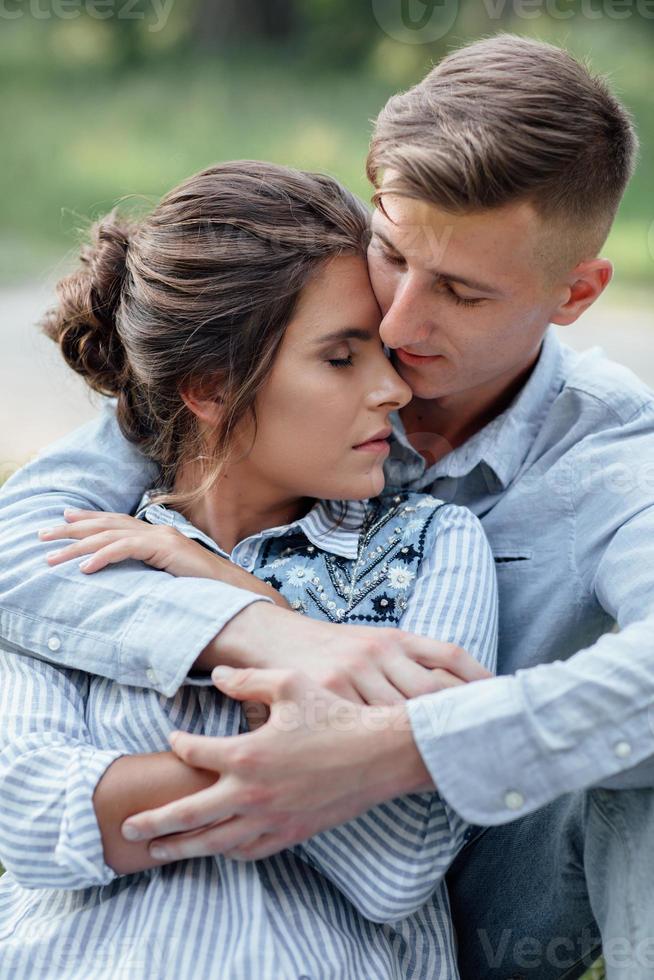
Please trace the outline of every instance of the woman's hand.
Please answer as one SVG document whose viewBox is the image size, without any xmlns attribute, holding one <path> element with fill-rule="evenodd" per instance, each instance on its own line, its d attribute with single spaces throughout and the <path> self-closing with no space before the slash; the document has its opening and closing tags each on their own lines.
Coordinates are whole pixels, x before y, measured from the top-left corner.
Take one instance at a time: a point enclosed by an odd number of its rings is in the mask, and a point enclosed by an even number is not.
<svg viewBox="0 0 654 980">
<path fill-rule="evenodd" d="M 66 524 L 39 532 L 40 539 L 46 542 L 72 538 L 76 540 L 59 551 L 48 554 L 47 559 L 52 567 L 72 559 L 88 556 L 79 566 L 85 574 L 95 573 L 108 565 L 132 559 L 141 561 L 157 569 L 179 577 L 209 578 L 271 598 L 278 605 L 288 609 L 288 604 L 281 594 L 269 585 L 227 559 L 213 553 L 198 542 L 189 538 L 170 526 L 154 525 L 124 514 L 89 511 L 65 511 Z"/>
</svg>

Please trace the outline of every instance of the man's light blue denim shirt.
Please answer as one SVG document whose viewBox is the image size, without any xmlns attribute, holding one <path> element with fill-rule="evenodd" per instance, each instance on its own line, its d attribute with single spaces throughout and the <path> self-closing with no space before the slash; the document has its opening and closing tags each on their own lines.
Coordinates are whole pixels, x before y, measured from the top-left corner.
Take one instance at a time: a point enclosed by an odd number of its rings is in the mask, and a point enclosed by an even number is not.
<svg viewBox="0 0 654 980">
<path fill-rule="evenodd" d="M 389 464 L 390 480 L 470 508 L 481 520 L 494 552 L 500 597 L 499 677 L 411 700 L 409 709 L 416 742 L 442 795 L 465 820 L 481 825 L 503 823 L 540 807 L 561 794 L 594 785 L 622 787 L 654 784 L 654 394 L 631 373 L 595 350 L 579 356 L 561 343 L 550 329 L 533 374 L 508 410 L 430 469 L 405 440 L 398 420 L 397 444 Z M 153 480 L 152 468 L 120 436 L 110 407 L 102 419 L 60 442 L 11 479 L 1 495 L 0 634 L 8 643 L 52 661 L 171 694 L 180 686 L 200 651 L 228 620 L 256 597 L 212 581 L 172 579 L 132 562 L 87 580 L 65 564 L 52 571 L 43 561 L 45 546 L 36 539 L 37 528 L 59 522 L 64 506 L 131 512 Z M 69 603 L 76 606 L 76 627 L 66 626 Z"/>
</svg>

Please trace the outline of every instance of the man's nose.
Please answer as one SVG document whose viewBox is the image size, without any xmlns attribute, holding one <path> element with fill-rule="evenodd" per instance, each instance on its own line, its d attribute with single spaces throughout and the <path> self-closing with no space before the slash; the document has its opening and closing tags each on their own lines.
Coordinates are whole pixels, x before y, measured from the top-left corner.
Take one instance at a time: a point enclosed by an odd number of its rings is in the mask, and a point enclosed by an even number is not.
<svg viewBox="0 0 654 980">
<path fill-rule="evenodd" d="M 425 321 L 424 314 L 419 298 L 409 282 L 399 287 L 387 312 L 380 325 L 379 331 L 382 342 L 388 347 L 394 349 L 412 346 L 424 342 L 430 333 L 428 325 Z"/>
</svg>

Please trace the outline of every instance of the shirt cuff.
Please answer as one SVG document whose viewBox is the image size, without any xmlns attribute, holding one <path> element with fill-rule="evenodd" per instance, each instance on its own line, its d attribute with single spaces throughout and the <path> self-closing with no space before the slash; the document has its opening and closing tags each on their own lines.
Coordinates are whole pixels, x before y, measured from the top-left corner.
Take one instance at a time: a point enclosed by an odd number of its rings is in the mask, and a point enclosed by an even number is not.
<svg viewBox="0 0 654 980">
<path fill-rule="evenodd" d="M 173 696 L 184 683 L 192 683 L 198 686 L 211 686 L 210 675 L 204 681 L 196 675 L 192 680 L 187 677 L 195 661 L 207 644 L 216 637 L 230 620 L 253 602 L 272 600 L 220 582 L 207 579 L 171 577 L 144 598 L 142 607 L 132 620 L 120 643 L 120 671 L 118 679 L 120 683 L 153 689 L 168 697 Z"/>
<path fill-rule="evenodd" d="M 574 712 L 563 696 L 556 705 L 542 693 L 546 688 L 542 672 L 560 666 L 554 664 L 480 681 L 407 701 L 407 709 L 416 744 L 440 794 L 468 823 L 487 827 L 509 822 L 541 808 L 563 794 L 589 788 L 652 755 L 652 737 L 643 730 L 643 719 L 634 715 L 629 728 L 619 733 L 615 725 L 598 725 L 591 711 Z M 629 761 L 625 759 L 626 746 L 634 749 Z"/>
<path fill-rule="evenodd" d="M 89 747 L 81 747 L 78 752 L 72 754 L 64 775 L 65 785 L 65 808 L 54 856 L 55 863 L 89 885 L 106 885 L 119 875 L 105 863 L 101 833 L 93 803 L 93 796 L 98 783 L 110 765 L 126 753 L 118 750 L 96 750 Z"/>
</svg>

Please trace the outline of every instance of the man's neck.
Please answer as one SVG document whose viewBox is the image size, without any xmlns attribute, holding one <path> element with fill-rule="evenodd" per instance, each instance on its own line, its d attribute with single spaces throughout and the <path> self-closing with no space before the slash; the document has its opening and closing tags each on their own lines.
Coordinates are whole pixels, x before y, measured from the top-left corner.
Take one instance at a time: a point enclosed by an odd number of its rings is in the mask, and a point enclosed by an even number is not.
<svg viewBox="0 0 654 980">
<path fill-rule="evenodd" d="M 527 382 L 538 360 L 541 348 L 526 363 L 487 384 L 440 398 L 422 399 L 416 397 L 399 412 L 409 441 L 430 465 L 466 442 L 508 408 Z"/>
</svg>

